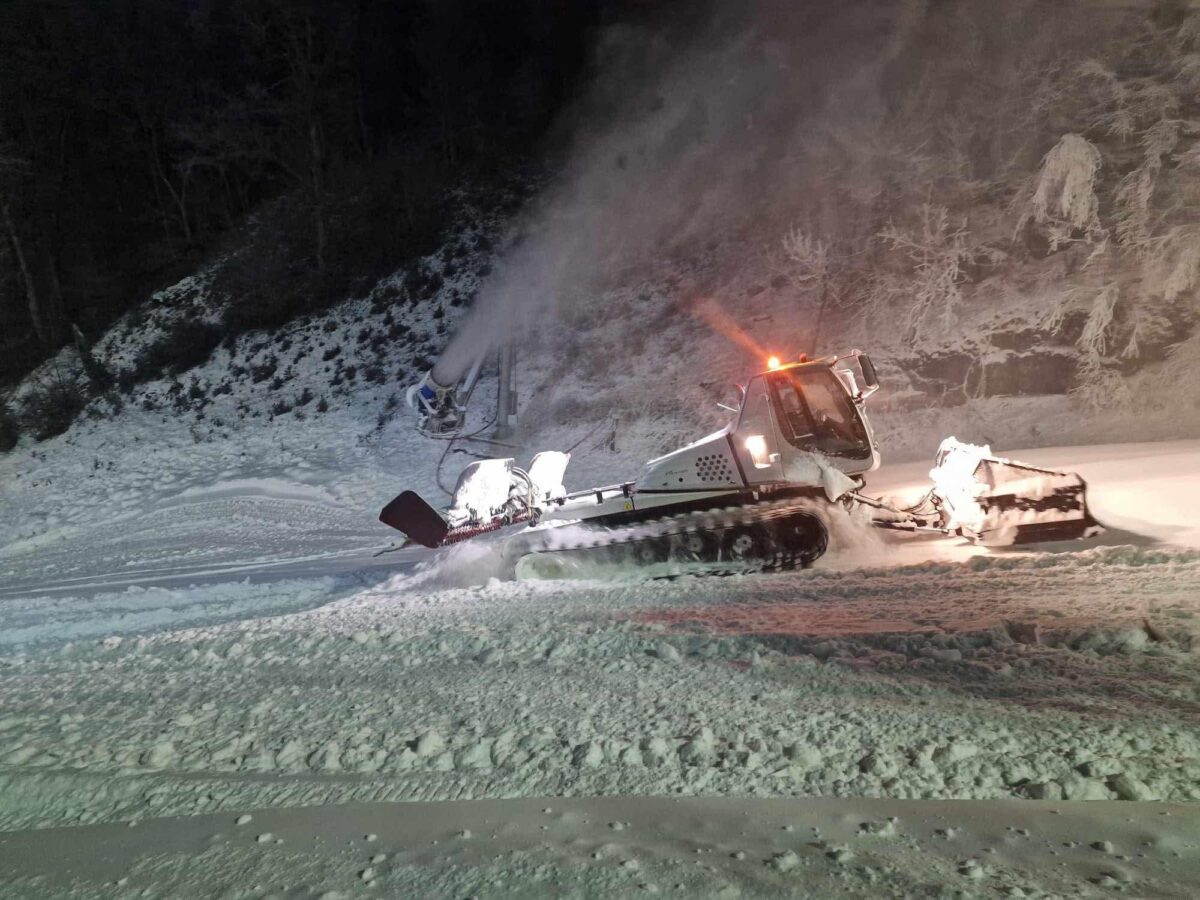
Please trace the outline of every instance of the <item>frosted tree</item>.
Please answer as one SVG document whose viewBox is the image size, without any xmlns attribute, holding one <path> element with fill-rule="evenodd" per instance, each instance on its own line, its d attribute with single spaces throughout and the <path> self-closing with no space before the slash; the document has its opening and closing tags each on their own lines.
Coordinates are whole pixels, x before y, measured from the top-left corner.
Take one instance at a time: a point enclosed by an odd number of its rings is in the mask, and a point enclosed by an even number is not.
<svg viewBox="0 0 1200 900">
<path fill-rule="evenodd" d="M 814 326 L 809 345 L 809 352 L 815 355 L 818 351 L 826 312 L 831 301 L 836 302 L 840 293 L 837 283 L 837 278 L 841 272 L 842 261 L 834 257 L 830 242 L 816 237 L 795 225 L 784 237 L 782 242 L 785 257 L 791 265 L 789 276 L 793 284 L 800 290 L 814 296 L 816 309 Z"/>
<path fill-rule="evenodd" d="M 1200 384 L 1200 334 L 1193 334 L 1191 337 L 1172 346 L 1169 352 L 1168 359 L 1171 369 L 1179 384 L 1193 386 Z"/>
<path fill-rule="evenodd" d="M 1072 393 L 1088 407 L 1094 409 L 1126 405 L 1130 399 L 1129 391 L 1119 374 L 1111 365 L 1108 358 L 1116 309 L 1120 294 L 1117 284 L 1108 284 L 1099 290 L 1094 297 L 1077 344 L 1081 357 L 1078 373 L 1078 384 Z"/>
<path fill-rule="evenodd" d="M 1143 156 L 1140 164 L 1122 178 L 1115 193 L 1115 229 L 1120 244 L 1142 252 L 1149 252 L 1153 228 L 1153 202 L 1156 188 L 1165 157 L 1173 151 L 1178 143 L 1181 123 L 1177 120 L 1161 119 L 1145 131 L 1140 140 Z"/>
<path fill-rule="evenodd" d="M 966 218 L 953 220 L 947 207 L 926 202 L 920 206 L 918 222 L 910 227 L 889 223 L 878 236 L 888 249 L 902 255 L 905 271 L 903 277 L 886 279 L 874 302 L 886 301 L 900 318 L 900 325 L 907 339 L 915 339 L 933 319 L 947 329 L 953 324 L 963 300 L 962 285 L 969 280 L 966 268 L 979 252 L 998 260 L 1001 252 L 987 248 L 973 248 L 970 244 Z"/>
<path fill-rule="evenodd" d="M 1045 229 L 1052 251 L 1070 241 L 1083 240 L 1095 243 L 1103 242 L 1106 234 L 1099 217 L 1099 199 L 1097 195 L 1097 181 L 1102 165 L 1102 157 L 1098 148 L 1082 136 L 1070 133 L 1063 136 L 1044 157 L 1034 183 L 1028 214 L 1022 217 L 1020 225 L 1031 219 Z"/>
</svg>

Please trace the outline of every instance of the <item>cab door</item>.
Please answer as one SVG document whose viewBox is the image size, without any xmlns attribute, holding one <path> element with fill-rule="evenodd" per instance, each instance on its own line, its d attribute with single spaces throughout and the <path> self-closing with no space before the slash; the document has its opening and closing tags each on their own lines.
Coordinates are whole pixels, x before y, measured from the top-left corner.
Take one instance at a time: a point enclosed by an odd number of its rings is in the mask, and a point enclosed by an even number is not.
<svg viewBox="0 0 1200 900">
<path fill-rule="evenodd" d="M 742 471 L 748 484 L 757 485 L 783 481 L 782 454 L 784 450 L 772 406 L 769 386 L 764 376 L 760 375 L 753 378 L 748 385 L 737 425 L 731 435 L 734 451 L 741 465 Z"/>
</svg>

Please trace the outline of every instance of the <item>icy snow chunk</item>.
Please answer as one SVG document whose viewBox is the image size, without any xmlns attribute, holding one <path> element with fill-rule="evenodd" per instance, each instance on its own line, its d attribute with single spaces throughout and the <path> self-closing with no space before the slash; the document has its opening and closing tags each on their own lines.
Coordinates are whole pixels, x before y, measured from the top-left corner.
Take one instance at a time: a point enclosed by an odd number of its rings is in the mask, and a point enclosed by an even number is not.
<svg viewBox="0 0 1200 900">
<path fill-rule="evenodd" d="M 403 770 L 410 769 L 416 765 L 420 758 L 411 748 L 404 747 L 399 753 L 390 758 L 395 768 Z"/>
<path fill-rule="evenodd" d="M 890 817 L 884 821 L 869 821 L 860 823 L 858 833 L 864 835 L 869 835 L 886 838 L 891 838 L 897 835 L 897 831 L 896 824 L 898 820 L 894 817 Z"/>
<path fill-rule="evenodd" d="M 273 840 L 273 834 L 269 832 L 265 832 L 257 835 L 255 839 L 257 843 L 267 843 Z"/>
<path fill-rule="evenodd" d="M 299 742 L 295 740 L 288 740 L 284 745 L 275 755 L 275 764 L 280 768 L 285 769 L 296 768 L 306 755 L 306 748 Z"/>
<path fill-rule="evenodd" d="M 642 767 L 644 763 L 643 751 L 634 746 L 630 746 L 623 749 L 618 757 L 618 761 L 621 765 L 629 767 Z"/>
<path fill-rule="evenodd" d="M 771 858 L 770 863 L 775 870 L 781 873 L 786 873 L 796 868 L 801 862 L 800 858 L 796 852 L 790 849 L 776 854 Z"/>
<path fill-rule="evenodd" d="M 874 751 L 861 761 L 860 767 L 863 772 L 874 775 L 880 778 L 887 778 L 896 775 L 899 769 L 897 762 L 890 755 Z"/>
<path fill-rule="evenodd" d="M 604 761 L 604 752 L 602 744 L 598 741 L 593 740 L 577 746 L 573 753 L 572 761 L 575 766 L 585 768 L 598 768 Z"/>
<path fill-rule="evenodd" d="M 679 759 L 686 764 L 698 766 L 711 764 L 716 757 L 716 743 L 714 734 L 710 728 L 706 726 L 701 729 L 679 749 Z"/>
<path fill-rule="evenodd" d="M 1161 799 L 1156 792 L 1151 789 L 1143 782 L 1124 773 L 1120 773 L 1110 780 L 1109 786 L 1117 795 L 1119 799 L 1130 801 L 1155 801 Z"/>
<path fill-rule="evenodd" d="M 488 769 L 492 767 L 492 755 L 490 743 L 484 741 L 480 741 L 460 751 L 456 760 L 456 768 L 463 769 Z"/>
<path fill-rule="evenodd" d="M 241 766 L 243 770 L 254 771 L 272 771 L 275 767 L 274 758 L 274 754 L 265 748 L 261 748 L 253 754 L 255 755 L 245 757 Z"/>
<path fill-rule="evenodd" d="M 172 742 L 165 741 L 156 744 L 142 756 L 141 764 L 151 768 L 164 768 L 171 762 L 175 755 L 175 748 Z"/>
<path fill-rule="evenodd" d="M 674 646 L 669 643 L 664 642 L 657 645 L 654 649 L 654 655 L 659 659 L 665 662 L 675 663 L 681 661 L 681 654 Z"/>
<path fill-rule="evenodd" d="M 249 814 L 243 814 L 238 817 L 235 821 L 235 825 L 240 826 L 246 825 L 252 821 L 252 816 Z"/>
<path fill-rule="evenodd" d="M 1023 791 L 1030 799 L 1041 800 L 1059 800 L 1063 799 L 1063 790 L 1061 785 L 1054 781 L 1029 784 L 1024 787 Z"/>
<path fill-rule="evenodd" d="M 1109 759 L 1094 759 L 1081 764 L 1078 768 L 1080 773 L 1090 778 L 1104 778 L 1118 774 L 1121 770 L 1122 765 L 1120 761 Z"/>
<path fill-rule="evenodd" d="M 974 880 L 983 879 L 987 873 L 985 869 L 979 861 L 975 859 L 967 859 L 960 862 L 958 866 L 958 873 L 963 876 Z"/>
<path fill-rule="evenodd" d="M 932 757 L 933 761 L 941 766 L 947 766 L 971 758 L 978 754 L 979 750 L 977 746 L 969 742 L 961 741 L 952 741 L 951 743 L 935 750 Z"/>
<path fill-rule="evenodd" d="M 445 749 L 446 745 L 445 741 L 438 732 L 431 730 L 421 735 L 418 739 L 415 750 L 417 756 L 424 758 L 434 757 L 442 753 Z"/>
<path fill-rule="evenodd" d="M 844 845 L 839 845 L 830 848 L 826 853 L 826 857 L 839 864 L 846 864 L 854 859 L 855 855 L 851 849 Z"/>
<path fill-rule="evenodd" d="M 1098 780 L 1086 778 L 1080 775 L 1073 774 L 1062 780 L 1063 797 L 1067 800 L 1110 800 L 1110 793 L 1104 782 Z"/>
<path fill-rule="evenodd" d="M 739 754 L 738 759 L 739 765 L 746 770 L 754 770 L 762 767 L 764 760 L 762 754 L 756 751 L 747 751 Z"/>
<path fill-rule="evenodd" d="M 663 737 L 653 737 L 644 742 L 643 751 L 643 757 L 646 765 L 651 766 L 661 765 L 673 752 L 670 743 Z"/>
<path fill-rule="evenodd" d="M 307 761 L 310 768 L 326 771 L 341 771 L 341 751 L 340 746 L 336 740 L 331 740 L 308 756 Z"/>
<path fill-rule="evenodd" d="M 785 748 L 784 755 L 789 761 L 791 766 L 801 771 L 809 771 L 819 768 L 824 760 L 821 752 L 812 746 L 804 744 L 795 744 Z"/>
</svg>

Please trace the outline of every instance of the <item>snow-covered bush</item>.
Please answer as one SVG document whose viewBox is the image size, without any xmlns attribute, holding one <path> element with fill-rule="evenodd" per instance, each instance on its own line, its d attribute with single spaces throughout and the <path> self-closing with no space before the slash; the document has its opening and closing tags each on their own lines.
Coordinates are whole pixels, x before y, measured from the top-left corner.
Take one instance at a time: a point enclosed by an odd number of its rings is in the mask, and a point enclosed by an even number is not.
<svg viewBox="0 0 1200 900">
<path fill-rule="evenodd" d="M 221 342 L 225 333 L 219 325 L 193 319 L 184 319 L 177 322 L 156 340 L 145 347 L 139 356 L 134 369 L 122 382 L 130 380 L 135 383 L 169 374 L 178 374 L 189 370 L 206 361 Z"/>
<path fill-rule="evenodd" d="M 78 372 L 61 365 L 54 364 L 24 393 L 21 408 L 21 423 L 39 442 L 66 432 L 87 403 L 87 394 Z"/>
</svg>

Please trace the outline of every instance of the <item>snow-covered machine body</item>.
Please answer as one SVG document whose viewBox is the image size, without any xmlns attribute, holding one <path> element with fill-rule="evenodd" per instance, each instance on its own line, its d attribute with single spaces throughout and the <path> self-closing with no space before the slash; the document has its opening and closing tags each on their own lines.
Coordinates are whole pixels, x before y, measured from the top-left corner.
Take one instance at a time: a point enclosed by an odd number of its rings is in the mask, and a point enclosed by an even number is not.
<svg viewBox="0 0 1200 900">
<path fill-rule="evenodd" d="M 509 459 L 489 459 L 470 464 L 460 476 L 450 507 L 437 512 L 414 493 L 405 491 L 384 508 L 379 519 L 406 534 L 411 542 L 433 548 L 496 532 L 524 535 L 515 545 L 516 556 L 584 552 L 636 562 L 688 561 L 784 568 L 809 565 L 827 549 L 829 518 L 857 505 L 869 507 L 878 526 L 957 533 L 989 545 L 1080 537 L 1099 528 L 1086 509 L 1082 478 L 1048 471 L 992 456 L 989 449 L 947 440 L 939 451 L 931 490 L 916 507 L 899 508 L 863 495 L 866 475 L 880 464 L 864 402 L 879 387 L 874 365 L 858 350 L 844 355 L 780 365 L 777 361 L 748 381 L 734 419 L 724 429 L 647 463 L 634 481 L 569 493 L 562 486 L 570 454 L 551 451 L 537 454 L 526 471 Z"/>
</svg>

